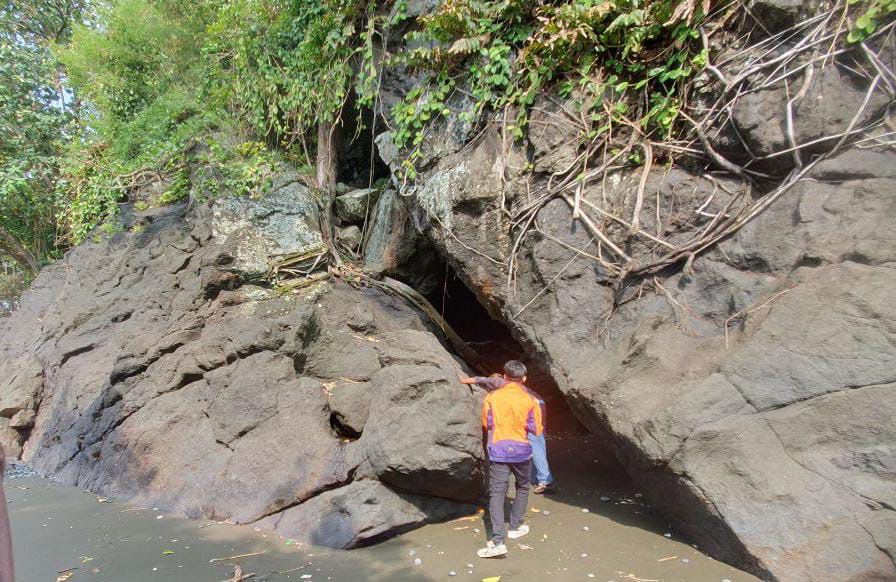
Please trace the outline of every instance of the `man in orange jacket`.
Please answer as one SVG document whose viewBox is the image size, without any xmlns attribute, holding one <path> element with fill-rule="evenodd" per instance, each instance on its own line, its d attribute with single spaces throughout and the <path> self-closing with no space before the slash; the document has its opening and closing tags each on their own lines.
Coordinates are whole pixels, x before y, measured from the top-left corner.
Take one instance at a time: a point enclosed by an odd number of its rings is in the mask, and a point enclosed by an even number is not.
<svg viewBox="0 0 896 582">
<path fill-rule="evenodd" d="M 511 508 L 510 529 L 505 536 L 514 540 L 529 533 L 529 528 L 523 521 L 527 506 L 530 483 L 532 450 L 527 434 L 541 435 L 543 431 L 542 415 L 540 405 L 523 384 L 527 370 L 522 362 L 511 360 L 504 365 L 504 385 L 486 396 L 482 411 L 482 425 L 488 432 L 487 450 L 489 459 L 489 511 L 492 528 L 492 539 L 487 542 L 487 546 L 477 552 L 480 558 L 490 558 L 502 556 L 508 552 L 505 543 L 504 503 L 511 473 L 515 476 L 516 487 L 516 497 Z M 461 382 L 467 384 L 476 383 L 476 378 L 462 378 Z"/>
</svg>

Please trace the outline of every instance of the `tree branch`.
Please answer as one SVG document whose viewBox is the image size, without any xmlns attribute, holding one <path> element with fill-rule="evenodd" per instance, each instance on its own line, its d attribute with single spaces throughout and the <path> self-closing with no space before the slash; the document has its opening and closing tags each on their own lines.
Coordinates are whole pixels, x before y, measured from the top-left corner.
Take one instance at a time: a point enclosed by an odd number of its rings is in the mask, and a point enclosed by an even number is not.
<svg viewBox="0 0 896 582">
<path fill-rule="evenodd" d="M 33 274 L 37 274 L 40 268 L 36 258 L 19 240 L 4 228 L 0 225 L 0 250 L 6 253 L 24 269 Z"/>
</svg>

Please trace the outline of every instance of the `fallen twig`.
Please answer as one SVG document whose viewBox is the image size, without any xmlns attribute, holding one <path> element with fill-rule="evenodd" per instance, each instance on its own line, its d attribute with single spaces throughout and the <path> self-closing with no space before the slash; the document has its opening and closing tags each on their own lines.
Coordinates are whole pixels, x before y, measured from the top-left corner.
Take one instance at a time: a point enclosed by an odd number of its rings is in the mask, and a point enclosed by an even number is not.
<svg viewBox="0 0 896 582">
<path fill-rule="evenodd" d="M 729 324 L 735 319 L 743 315 L 752 313 L 764 307 L 783 295 L 792 290 L 793 289 L 785 289 L 769 298 L 759 305 L 752 304 L 750 305 L 726 319 L 724 327 L 725 339 L 725 346 L 727 350 L 729 347 Z"/>
<path fill-rule="evenodd" d="M 294 572 L 299 571 L 311 565 L 311 562 L 308 562 L 302 565 L 291 569 L 276 572 L 278 573 L 276 574 L 286 574 Z"/>
<path fill-rule="evenodd" d="M 257 552 L 249 553 L 245 554 L 237 555 L 221 558 L 217 558 L 209 560 L 209 563 L 215 563 L 220 562 L 242 558 L 250 557 L 265 554 L 267 551 L 259 551 Z"/>
</svg>

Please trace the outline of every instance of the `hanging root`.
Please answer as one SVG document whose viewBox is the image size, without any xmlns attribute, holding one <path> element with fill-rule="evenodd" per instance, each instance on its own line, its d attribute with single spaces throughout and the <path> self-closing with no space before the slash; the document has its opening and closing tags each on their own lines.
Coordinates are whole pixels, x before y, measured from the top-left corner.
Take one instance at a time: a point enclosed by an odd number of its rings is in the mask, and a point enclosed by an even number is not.
<svg viewBox="0 0 896 582">
<path fill-rule="evenodd" d="M 688 275 L 697 257 L 748 224 L 805 178 L 818 163 L 842 152 L 845 147 L 891 147 L 896 145 L 896 124 L 886 115 L 870 116 L 868 108 L 875 94 L 882 91 L 892 101 L 896 96 L 896 76 L 874 47 L 893 46 L 896 21 L 885 25 L 863 42 L 851 47 L 846 41 L 845 0 L 839 0 L 828 10 L 738 51 L 720 62 L 710 62 L 700 83 L 704 94 L 716 95 L 701 103 L 682 102 L 680 117 L 686 122 L 676 135 L 657 140 L 636 121 L 645 115 L 646 103 L 633 104 L 626 117 L 604 104 L 606 116 L 599 121 L 612 127 L 584 145 L 572 165 L 548 177 L 547 182 L 510 210 L 513 239 L 507 264 L 507 285 L 511 293 L 518 256 L 531 232 L 598 264 L 607 280 L 650 276 L 679 263 Z M 825 67 L 848 65 L 834 63 L 837 56 L 848 54 L 863 61 L 855 73 L 867 80 L 867 89 L 846 129 L 805 143 L 798 143 L 798 120 L 795 111 Z M 781 86 L 786 92 L 786 147 L 760 157 L 752 152 L 730 118 L 739 100 L 750 93 Z M 668 164 L 681 157 L 705 165 L 704 179 L 713 182 L 713 193 L 699 206 L 668 200 L 665 208 L 658 192 L 655 207 L 648 214 L 655 225 L 652 233 L 643 227 L 649 175 L 658 158 Z M 543 207 L 559 197 L 569 206 L 573 222 L 579 222 L 591 237 L 590 248 L 576 248 L 538 227 L 538 216 Z M 634 188 L 611 191 L 606 188 L 607 175 L 630 165 L 630 158 L 643 154 L 639 183 Z M 713 148 L 714 139 L 725 126 L 732 128 L 750 161 L 741 166 Z M 793 169 L 782 180 L 756 169 L 755 164 L 785 156 L 792 159 Z M 707 24 L 701 30 L 704 47 L 709 49 L 712 35 L 724 35 L 723 22 L 716 22 L 712 31 Z M 741 182 L 739 189 L 727 188 L 709 170 Z M 733 19 L 737 10 L 747 10 L 742 3 L 731 6 L 721 20 Z M 683 3 L 678 18 L 689 18 L 695 2 Z M 728 199 L 720 210 L 712 209 L 721 188 Z M 719 38 L 716 45 L 729 45 L 737 39 Z M 600 191 L 600 199 L 587 197 L 588 191 Z M 825 152 L 809 157 L 809 150 Z"/>
</svg>

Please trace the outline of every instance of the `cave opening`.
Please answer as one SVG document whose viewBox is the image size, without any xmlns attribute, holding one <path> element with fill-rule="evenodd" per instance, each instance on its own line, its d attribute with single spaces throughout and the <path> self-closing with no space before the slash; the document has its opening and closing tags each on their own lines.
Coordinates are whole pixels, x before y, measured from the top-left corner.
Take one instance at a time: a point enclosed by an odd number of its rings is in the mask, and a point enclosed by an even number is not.
<svg viewBox="0 0 896 582">
<path fill-rule="evenodd" d="M 547 370 L 514 338 L 510 329 L 505 323 L 492 317 L 486 309 L 449 264 L 439 257 L 440 276 L 426 298 L 452 328 L 481 357 L 478 366 L 468 362 L 477 374 L 486 375 L 501 373 L 505 362 L 512 359 L 520 360 L 526 365 L 528 372 L 526 385 L 545 400 L 550 434 L 561 435 L 586 434 L 586 430 L 573 414 L 564 396 Z"/>
<path fill-rule="evenodd" d="M 675 530 L 674 526 L 660 517 L 639 491 L 616 455 L 616 444 L 608 431 L 592 432 L 577 418 L 565 396 L 543 364 L 515 338 L 508 324 L 492 317 L 451 265 L 437 253 L 435 260 L 441 274 L 433 279 L 438 283 L 427 289 L 426 298 L 452 328 L 480 357 L 477 375 L 488 375 L 502 371 L 504 363 L 510 359 L 520 359 L 528 368 L 528 378 L 526 385 L 545 400 L 547 421 L 545 429 L 550 470 L 555 481 L 546 494 L 553 501 L 585 511 L 595 512 L 623 522 L 639 530 L 646 530 L 658 534 Z M 536 496 L 531 503 L 544 504 Z M 630 511 L 619 508 L 628 507 Z"/>
<path fill-rule="evenodd" d="M 374 138 L 376 133 L 383 130 L 382 118 L 376 116 L 370 107 L 356 105 L 356 96 L 352 93 L 345 109 L 354 113 L 343 117 L 341 131 L 342 138 L 337 145 L 337 181 L 342 182 L 353 188 L 366 188 L 390 177 L 390 169 L 377 153 Z"/>
</svg>

